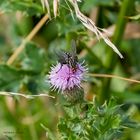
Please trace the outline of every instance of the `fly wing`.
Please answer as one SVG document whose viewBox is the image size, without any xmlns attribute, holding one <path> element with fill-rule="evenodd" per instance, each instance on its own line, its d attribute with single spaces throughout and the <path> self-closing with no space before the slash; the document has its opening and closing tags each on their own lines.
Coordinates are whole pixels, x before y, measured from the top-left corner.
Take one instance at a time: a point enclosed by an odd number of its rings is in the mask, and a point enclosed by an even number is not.
<svg viewBox="0 0 140 140">
<path fill-rule="evenodd" d="M 78 59 L 77 57 L 76 44 L 75 40 L 72 40 L 71 43 L 71 55 L 74 62 L 77 63 Z"/>
<path fill-rule="evenodd" d="M 58 62 L 60 62 L 62 64 L 66 64 L 67 62 L 66 61 L 67 55 L 62 49 L 61 51 L 57 51 L 56 54 L 58 58 Z"/>
<path fill-rule="evenodd" d="M 77 51 L 76 53 L 76 44 L 75 40 L 72 40 L 71 43 L 71 50 L 73 55 L 76 55 Z"/>
</svg>

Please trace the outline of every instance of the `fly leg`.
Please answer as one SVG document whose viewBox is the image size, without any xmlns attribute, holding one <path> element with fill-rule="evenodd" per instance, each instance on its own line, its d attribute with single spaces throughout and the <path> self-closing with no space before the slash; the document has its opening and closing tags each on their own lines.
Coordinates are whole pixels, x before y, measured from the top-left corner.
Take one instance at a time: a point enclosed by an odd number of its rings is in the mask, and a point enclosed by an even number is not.
<svg viewBox="0 0 140 140">
<path fill-rule="evenodd" d="M 56 73 L 58 73 L 61 69 L 63 65 L 62 63 L 59 69 Z"/>
</svg>

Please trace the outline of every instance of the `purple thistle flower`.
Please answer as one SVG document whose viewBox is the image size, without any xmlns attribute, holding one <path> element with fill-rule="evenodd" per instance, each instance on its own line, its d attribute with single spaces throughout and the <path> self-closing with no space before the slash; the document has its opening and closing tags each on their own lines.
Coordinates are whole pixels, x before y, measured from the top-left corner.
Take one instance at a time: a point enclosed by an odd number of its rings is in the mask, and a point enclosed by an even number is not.
<svg viewBox="0 0 140 140">
<path fill-rule="evenodd" d="M 61 92 L 68 91 L 69 91 L 75 88 L 76 87 L 81 88 L 81 83 L 84 79 L 84 75 L 87 70 L 83 64 L 79 64 L 79 63 L 77 64 L 75 69 L 71 68 L 68 64 L 64 64 L 58 63 L 57 65 L 52 67 L 50 72 L 49 75 L 49 81 L 52 86 L 53 90 L 58 89 L 58 91 L 63 91 Z"/>
<path fill-rule="evenodd" d="M 87 70 L 85 66 L 83 66 L 83 63 L 79 63 L 78 60 L 76 52 L 76 44 L 74 40 L 72 40 L 71 51 L 69 52 L 62 51 L 58 54 L 59 58 L 59 63 L 57 63 L 57 65 L 52 67 L 50 72 L 49 73 L 49 83 L 51 84 L 52 90 L 56 90 L 56 89 L 62 93 L 67 99 L 68 100 L 72 102 L 83 101 L 84 97 L 84 91 L 82 87 L 81 88 L 81 83 L 84 79 L 84 75 Z"/>
</svg>

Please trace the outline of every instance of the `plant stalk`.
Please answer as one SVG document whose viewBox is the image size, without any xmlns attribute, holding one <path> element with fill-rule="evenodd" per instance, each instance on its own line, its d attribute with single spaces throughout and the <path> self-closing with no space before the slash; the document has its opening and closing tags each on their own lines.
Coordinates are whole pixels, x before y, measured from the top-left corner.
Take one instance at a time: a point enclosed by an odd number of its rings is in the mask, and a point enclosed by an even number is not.
<svg viewBox="0 0 140 140">
<path fill-rule="evenodd" d="M 123 1 L 120 11 L 116 25 L 116 26 L 113 38 L 113 42 L 115 46 L 120 46 L 122 41 L 124 32 L 126 25 L 127 21 L 125 17 L 129 16 L 131 13 L 134 3 L 134 1 L 132 0 L 123 0 Z M 109 99 L 111 95 L 110 89 L 111 79 L 108 79 L 104 78 L 103 81 L 102 89 L 100 95 L 99 94 L 99 99 L 100 103 L 104 103 L 104 101 Z M 114 56 L 114 52 L 110 52 L 108 67 L 107 72 L 108 74 L 112 74 L 117 63 L 117 58 L 118 57 Z"/>
</svg>

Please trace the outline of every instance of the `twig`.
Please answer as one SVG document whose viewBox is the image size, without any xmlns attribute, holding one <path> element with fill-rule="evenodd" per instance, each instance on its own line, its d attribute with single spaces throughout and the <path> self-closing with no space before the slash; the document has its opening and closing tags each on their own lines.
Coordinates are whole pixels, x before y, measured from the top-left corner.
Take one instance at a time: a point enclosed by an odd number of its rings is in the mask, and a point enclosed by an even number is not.
<svg viewBox="0 0 140 140">
<path fill-rule="evenodd" d="M 22 42 L 21 44 L 15 51 L 8 60 L 7 63 L 9 65 L 11 65 L 18 56 L 22 51 L 24 49 L 26 42 L 31 41 L 29 40 L 33 40 L 32 39 L 37 33 L 40 29 L 45 23 L 48 19 L 49 18 L 47 13 L 38 23 L 28 35 Z"/>
<path fill-rule="evenodd" d="M 4 91 L 0 91 L 0 95 L 7 96 L 20 96 L 28 99 L 32 99 L 36 97 L 47 97 L 54 98 L 56 97 L 45 94 L 31 95 L 27 95 L 20 93 L 8 92 Z"/>
<path fill-rule="evenodd" d="M 95 77 L 99 77 L 110 78 L 114 78 L 124 80 L 129 82 L 138 83 L 140 84 L 140 81 L 138 80 L 127 78 L 126 78 L 119 76 L 115 75 L 103 74 L 92 74 L 91 73 L 87 74 L 87 75 Z"/>
</svg>

